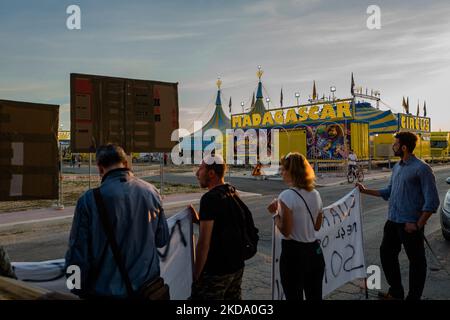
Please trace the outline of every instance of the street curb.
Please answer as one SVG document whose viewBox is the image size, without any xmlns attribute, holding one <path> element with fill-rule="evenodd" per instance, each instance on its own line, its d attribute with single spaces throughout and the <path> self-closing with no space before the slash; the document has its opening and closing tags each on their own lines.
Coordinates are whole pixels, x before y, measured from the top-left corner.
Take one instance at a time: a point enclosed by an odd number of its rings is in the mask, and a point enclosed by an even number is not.
<svg viewBox="0 0 450 320">
<path fill-rule="evenodd" d="M 71 214 L 67 214 L 62 216 L 52 217 L 37 219 L 24 220 L 24 221 L 11 222 L 0 224 L 0 231 L 5 229 L 9 229 L 22 226 L 33 224 L 38 224 L 47 222 L 54 222 L 67 219 L 73 219 L 73 213 L 76 207 L 74 206 Z M 181 206 L 192 204 L 196 205 L 199 204 L 201 196 L 197 197 L 199 198 L 177 201 L 173 201 L 165 204 L 163 199 L 163 209 L 170 209 L 178 207 L 183 207 Z M 238 190 L 241 198 L 262 197 L 262 194 L 257 193 L 253 193 L 241 191 Z M 36 210 L 41 210 L 40 208 Z"/>
<path fill-rule="evenodd" d="M 328 187 L 340 185 L 350 185 L 356 182 L 351 183 L 347 183 L 349 182 L 345 179 L 346 180 L 341 180 L 336 182 L 325 184 L 316 184 L 316 187 Z M 365 177 L 363 182 L 367 181 L 371 181 L 383 179 L 388 177 L 392 174 L 389 172 L 389 174 L 383 175 L 379 175 L 371 177 Z"/>
<path fill-rule="evenodd" d="M 67 215 L 58 217 L 35 219 L 23 221 L 0 224 L 0 231 L 4 231 L 5 228 L 7 230 L 15 227 L 26 226 L 24 225 L 38 224 L 46 222 L 53 222 L 61 220 L 72 219 L 73 219 L 73 214 L 69 215 Z"/>
<path fill-rule="evenodd" d="M 382 179 L 391 176 L 392 172 L 393 171 L 389 171 L 384 174 L 380 174 L 375 176 L 364 177 L 364 181 L 370 181 Z M 343 184 L 347 184 L 350 185 L 347 180 L 344 179 L 339 181 L 327 184 L 316 184 L 316 187 L 328 187 L 335 186 Z M 436 167 L 431 167 L 434 173 L 435 172 L 441 171 L 443 170 L 450 169 L 450 166 L 440 166 Z"/>
</svg>

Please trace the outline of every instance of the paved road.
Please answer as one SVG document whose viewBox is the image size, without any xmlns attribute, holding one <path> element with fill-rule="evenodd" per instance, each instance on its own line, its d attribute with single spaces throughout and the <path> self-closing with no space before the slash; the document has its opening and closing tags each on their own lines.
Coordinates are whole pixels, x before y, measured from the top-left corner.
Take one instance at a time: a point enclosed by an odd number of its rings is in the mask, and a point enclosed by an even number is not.
<svg viewBox="0 0 450 320">
<path fill-rule="evenodd" d="M 243 290 L 244 299 L 270 299 L 271 265 L 271 234 L 272 222 L 265 209 L 267 205 L 284 187 L 282 181 L 260 181 L 232 177 L 231 182 L 241 190 L 251 192 L 262 193 L 261 197 L 245 200 L 255 216 L 255 222 L 260 231 L 261 238 L 258 255 L 248 262 L 244 277 Z M 70 224 L 60 222 L 44 228 L 40 226 L 30 230 L 17 231 L 13 233 L 0 236 L 0 243 L 5 244 L 13 261 L 35 261 L 49 259 L 61 258 L 65 252 Z M 426 233 L 446 266 L 447 270 L 430 272 L 424 294 L 424 298 L 443 299 L 450 299 L 450 244 L 444 241 L 440 233 L 439 217 L 434 215 L 427 226 Z M 379 198 L 363 196 L 362 202 L 363 210 L 365 252 L 367 265 L 380 265 L 378 249 L 381 241 L 382 229 L 386 217 L 387 203 Z M 325 207 L 340 198 L 352 189 L 351 185 L 344 185 L 319 188 Z M 333 294 L 330 298 L 337 299 L 360 299 L 364 297 L 362 290 L 354 285 L 348 285 Z M 442 200 L 448 188 L 445 180 L 450 174 L 450 168 L 436 172 L 439 193 Z M 168 182 L 181 183 L 195 183 L 194 177 L 178 176 L 169 174 L 165 176 Z M 381 188 L 387 184 L 388 178 L 367 182 L 367 186 L 371 188 Z M 402 270 L 405 280 L 408 272 L 406 257 L 402 254 Z M 176 212 L 178 208 L 168 210 L 168 215 Z M 382 286 L 386 289 L 384 278 Z M 156 181 L 160 177 L 155 177 Z"/>
</svg>

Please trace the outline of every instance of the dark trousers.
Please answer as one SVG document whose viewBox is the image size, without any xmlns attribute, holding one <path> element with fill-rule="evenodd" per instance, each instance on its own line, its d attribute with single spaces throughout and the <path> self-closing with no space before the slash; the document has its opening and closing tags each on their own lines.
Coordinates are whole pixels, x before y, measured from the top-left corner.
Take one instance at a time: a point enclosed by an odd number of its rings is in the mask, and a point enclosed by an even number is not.
<svg viewBox="0 0 450 320">
<path fill-rule="evenodd" d="M 381 262 L 387 281 L 390 286 L 389 293 L 393 296 L 397 298 L 403 299 L 404 295 L 404 291 L 402 283 L 399 261 L 398 257 L 401 250 L 402 243 L 409 260 L 409 293 L 407 299 L 420 299 L 424 288 L 426 278 L 427 266 L 424 244 L 423 229 L 412 233 L 408 233 L 404 230 L 405 224 L 401 223 L 395 223 L 391 221 L 387 221 L 384 228 L 384 233 L 380 251 Z"/>
<path fill-rule="evenodd" d="M 282 240 L 282 250 L 280 260 L 280 272 L 281 282 L 286 300 L 303 300 L 303 291 L 307 300 L 322 300 L 322 286 L 325 264 L 322 251 L 318 242 L 310 243 L 303 243 L 291 240 Z"/>
</svg>

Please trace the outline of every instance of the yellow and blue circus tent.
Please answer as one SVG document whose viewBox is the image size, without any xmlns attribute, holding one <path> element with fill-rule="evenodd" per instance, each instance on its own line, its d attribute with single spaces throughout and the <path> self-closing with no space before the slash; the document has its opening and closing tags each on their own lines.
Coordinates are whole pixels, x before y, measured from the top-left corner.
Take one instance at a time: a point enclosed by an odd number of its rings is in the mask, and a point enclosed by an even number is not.
<svg viewBox="0 0 450 320">
<path fill-rule="evenodd" d="M 221 90 L 221 81 L 218 79 L 217 84 L 218 88 L 215 105 L 215 109 L 213 114 L 209 120 L 203 125 L 201 129 L 193 133 L 189 137 L 191 142 L 190 145 L 190 150 L 195 151 L 203 151 L 206 147 L 212 143 L 212 139 L 208 137 L 204 137 L 205 132 L 210 129 L 217 129 L 221 131 L 223 135 L 223 142 L 225 147 L 225 133 L 227 129 L 231 129 L 231 122 L 230 118 L 226 115 L 222 107 Z M 189 149 L 188 144 L 182 143 L 183 149 Z M 194 138 L 201 139 L 201 144 L 198 140 L 196 144 Z M 185 138 L 182 139 L 185 140 Z"/>
<path fill-rule="evenodd" d="M 363 102 L 361 103 L 355 103 L 355 120 L 369 123 L 369 134 L 372 135 L 386 133 L 395 133 L 398 129 L 398 119 L 396 115 L 389 110 L 383 111 L 373 107 L 370 103 Z"/>
<path fill-rule="evenodd" d="M 261 80 L 259 80 L 257 90 L 256 99 L 255 103 L 251 106 L 251 110 L 247 113 L 250 115 L 257 114 L 262 117 L 266 112 L 267 111 L 264 105 L 263 96 L 262 84 Z"/>
</svg>

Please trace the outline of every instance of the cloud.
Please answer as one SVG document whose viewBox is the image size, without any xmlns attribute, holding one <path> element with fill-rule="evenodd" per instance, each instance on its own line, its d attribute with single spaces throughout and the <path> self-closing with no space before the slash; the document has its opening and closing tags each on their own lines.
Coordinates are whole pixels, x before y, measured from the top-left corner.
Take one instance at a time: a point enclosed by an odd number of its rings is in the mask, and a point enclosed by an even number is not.
<svg viewBox="0 0 450 320">
<path fill-rule="evenodd" d="M 229 97 L 233 97 L 233 110 L 238 111 L 242 100 L 247 106 L 257 85 L 256 66 L 261 64 L 265 72 L 263 78 L 265 92 L 276 106 L 282 86 L 285 106 L 295 102 L 293 92 L 301 92 L 301 103 L 311 93 L 312 81 L 316 80 L 319 92 L 329 94 L 330 85 L 336 85 L 338 95 L 345 97 L 349 96 L 350 74 L 353 70 L 358 85 L 381 90 L 383 100 L 395 107 L 401 102 L 402 95 L 417 95 L 413 98 L 426 99 L 434 115 L 440 119 L 448 119 L 445 106 L 438 101 L 439 91 L 435 83 L 450 78 L 450 21 L 450 3 L 442 0 L 423 2 L 415 0 L 405 3 L 380 0 L 382 30 L 368 30 L 366 25 L 368 1 L 353 0 L 345 1 L 310 0 L 202 2 L 194 0 L 190 3 L 178 1 L 150 5 L 136 2 L 111 4 L 103 8 L 96 4 L 82 4 L 84 21 L 82 32 L 70 32 L 64 29 L 33 29 L 30 22 L 25 30 L 18 23 L 22 17 L 14 18 L 15 10 L 9 10 L 6 28 L 0 28 L 0 34 L 5 45 L 0 54 L 0 93 L 15 98 L 25 96 L 27 100 L 59 97 L 60 101 L 66 102 L 68 93 L 68 73 L 79 72 L 179 82 L 180 120 L 185 127 L 195 119 L 205 120 L 213 112 L 216 90 L 215 82 L 218 75 L 222 77 L 223 102 L 227 105 Z M 59 16 L 55 13 L 48 21 L 52 26 Z M 34 13 L 27 11 L 27 20 L 33 22 Z"/>
<path fill-rule="evenodd" d="M 151 41 L 165 41 L 183 39 L 189 38 L 198 37 L 202 35 L 202 33 L 196 32 L 188 32 L 184 33 L 174 32 L 172 33 L 155 33 L 151 34 L 133 35 L 123 35 L 116 39 L 117 41 L 122 42 L 130 42 Z"/>
</svg>

